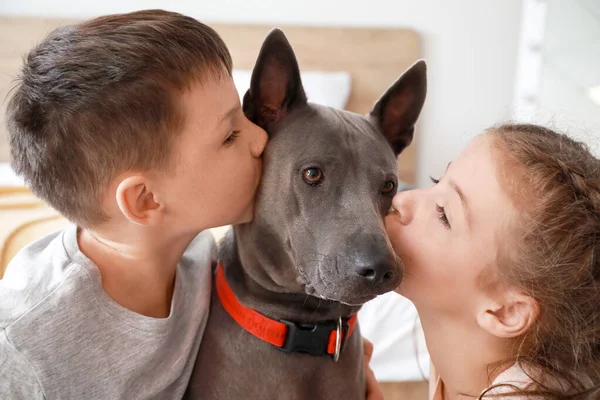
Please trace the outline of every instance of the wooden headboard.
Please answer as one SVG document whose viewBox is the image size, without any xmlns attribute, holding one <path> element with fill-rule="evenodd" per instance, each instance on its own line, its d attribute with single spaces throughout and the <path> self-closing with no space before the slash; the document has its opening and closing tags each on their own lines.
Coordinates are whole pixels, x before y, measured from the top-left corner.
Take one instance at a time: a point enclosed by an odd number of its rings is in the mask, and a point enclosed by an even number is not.
<svg viewBox="0 0 600 400">
<path fill-rule="evenodd" d="M 415 31 L 404 29 L 335 28 L 280 26 L 284 31 L 296 53 L 301 70 L 338 71 L 347 71 L 351 76 L 352 85 L 350 97 L 346 109 L 363 114 L 368 112 L 379 97 L 403 71 L 421 57 L 420 37 Z M 4 119 L 7 96 L 25 54 L 51 30 L 59 25 L 74 23 L 78 21 L 40 18 L 0 17 L 0 97 L 2 104 L 0 115 L 0 162 L 9 160 Z M 254 65 L 261 45 L 271 26 L 210 24 L 221 35 L 231 51 L 235 68 L 251 69 Z M 399 156 L 399 174 L 401 179 L 410 184 L 415 184 L 416 150 L 418 139 Z"/>
</svg>

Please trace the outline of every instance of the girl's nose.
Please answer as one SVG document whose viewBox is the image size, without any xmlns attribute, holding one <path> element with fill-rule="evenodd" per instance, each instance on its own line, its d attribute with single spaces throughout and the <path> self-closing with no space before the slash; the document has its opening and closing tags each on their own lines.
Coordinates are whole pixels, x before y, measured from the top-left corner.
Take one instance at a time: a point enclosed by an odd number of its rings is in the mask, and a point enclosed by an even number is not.
<svg viewBox="0 0 600 400">
<path fill-rule="evenodd" d="M 412 219 L 414 200 L 414 194 L 411 192 L 416 192 L 412 190 L 410 191 L 405 191 L 397 193 L 393 198 L 392 202 L 392 206 L 396 211 L 399 215 L 400 221 L 403 225 L 409 224 Z"/>
</svg>

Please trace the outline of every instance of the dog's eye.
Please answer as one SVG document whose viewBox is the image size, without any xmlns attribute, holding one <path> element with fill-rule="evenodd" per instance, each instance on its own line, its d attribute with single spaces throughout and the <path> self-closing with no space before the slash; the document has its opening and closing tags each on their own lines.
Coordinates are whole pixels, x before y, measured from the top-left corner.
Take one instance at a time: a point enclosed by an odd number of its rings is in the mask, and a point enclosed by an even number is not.
<svg viewBox="0 0 600 400">
<path fill-rule="evenodd" d="M 303 178 L 305 182 L 311 185 L 318 185 L 322 182 L 324 178 L 323 173 L 321 169 L 315 167 L 311 167 L 303 170 Z"/>
<path fill-rule="evenodd" d="M 389 194 L 393 193 L 393 192 L 396 187 L 396 186 L 395 182 L 391 181 L 386 181 L 382 190 L 382 194 L 386 195 Z"/>
</svg>

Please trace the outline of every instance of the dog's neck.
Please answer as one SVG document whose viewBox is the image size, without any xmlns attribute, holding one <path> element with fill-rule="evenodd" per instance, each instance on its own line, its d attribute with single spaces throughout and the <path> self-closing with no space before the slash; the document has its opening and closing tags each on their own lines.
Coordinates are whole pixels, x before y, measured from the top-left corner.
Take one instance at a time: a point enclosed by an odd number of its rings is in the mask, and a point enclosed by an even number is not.
<svg viewBox="0 0 600 400">
<path fill-rule="evenodd" d="M 301 323 L 313 323 L 336 319 L 339 317 L 346 318 L 357 313 L 361 306 L 350 306 L 338 302 L 322 299 L 303 293 L 296 293 L 284 292 L 265 272 L 277 269 L 281 271 L 295 271 L 290 259 L 284 255 L 284 249 L 274 249 L 272 243 L 278 243 L 274 237 L 268 249 L 258 247 L 257 243 L 264 242 L 264 237 L 259 241 L 253 240 L 252 227 L 248 225 L 234 227 L 224 238 L 219 250 L 219 258 L 223 262 L 226 278 L 239 301 L 244 305 L 251 308 L 272 319 L 286 319 Z"/>
</svg>

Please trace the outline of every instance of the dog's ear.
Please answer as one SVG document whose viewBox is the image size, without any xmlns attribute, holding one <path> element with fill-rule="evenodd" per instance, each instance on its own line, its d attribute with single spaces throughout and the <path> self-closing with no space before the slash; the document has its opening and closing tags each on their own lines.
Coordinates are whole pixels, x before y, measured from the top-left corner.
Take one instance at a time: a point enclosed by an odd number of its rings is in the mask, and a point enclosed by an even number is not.
<svg viewBox="0 0 600 400">
<path fill-rule="evenodd" d="M 245 115 L 253 122 L 263 128 L 269 133 L 271 127 L 289 113 L 292 108 L 307 103 L 307 98 L 302 85 L 299 68 L 294 52 L 283 32 L 278 29 L 273 29 L 266 38 L 262 46 L 252 74 L 250 86 L 243 99 L 243 107 Z"/>
<path fill-rule="evenodd" d="M 420 59 L 408 69 L 383 95 L 376 103 L 371 111 L 370 116 L 391 145 L 396 156 L 412 142 L 414 134 L 414 126 L 421 111 L 425 100 L 427 88 L 426 69 L 426 62 Z"/>
</svg>

